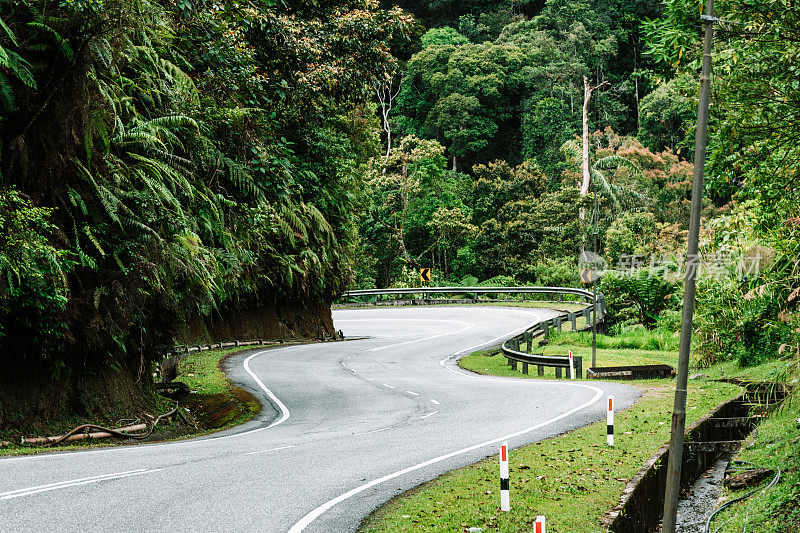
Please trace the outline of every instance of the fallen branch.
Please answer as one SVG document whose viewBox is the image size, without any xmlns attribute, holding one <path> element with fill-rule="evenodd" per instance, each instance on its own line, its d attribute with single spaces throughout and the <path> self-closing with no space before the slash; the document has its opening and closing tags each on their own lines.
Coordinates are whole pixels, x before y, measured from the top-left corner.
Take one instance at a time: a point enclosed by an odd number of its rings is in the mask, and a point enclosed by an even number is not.
<svg viewBox="0 0 800 533">
<path fill-rule="evenodd" d="M 61 436 L 37 437 L 22 437 L 19 444 L 46 444 L 54 446 L 67 442 L 88 439 L 96 439 L 114 437 L 141 440 L 148 438 L 162 420 L 178 414 L 184 422 L 196 429 L 196 425 L 187 419 L 186 415 L 181 411 L 177 403 L 175 407 L 170 411 L 155 418 L 150 426 L 145 423 L 136 424 L 114 429 L 94 424 L 84 424 L 76 427 Z M 137 431 L 141 433 L 131 433 Z"/>
</svg>

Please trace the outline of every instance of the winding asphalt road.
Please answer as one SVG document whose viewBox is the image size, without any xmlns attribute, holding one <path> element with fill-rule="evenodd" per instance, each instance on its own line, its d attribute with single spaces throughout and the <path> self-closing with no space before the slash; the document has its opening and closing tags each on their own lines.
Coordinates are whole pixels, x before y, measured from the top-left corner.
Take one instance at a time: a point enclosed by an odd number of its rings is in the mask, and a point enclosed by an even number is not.
<svg viewBox="0 0 800 533">
<path fill-rule="evenodd" d="M 365 516 L 392 497 L 442 473 L 496 453 L 499 440 L 508 440 L 512 447 L 550 437 L 602 418 L 605 394 L 614 394 L 619 408 L 629 407 L 639 395 L 634 389 L 616 383 L 521 380 L 477 376 L 460 370 L 453 361 L 459 356 L 509 336 L 556 313 L 545 310 L 515 308 L 433 307 L 336 310 L 333 323 L 347 335 L 368 339 L 247 352 L 229 360 L 229 375 L 264 401 L 264 416 L 224 434 L 181 442 L 53 454 L 0 460 L 0 531 L 190 531 L 353 532 Z"/>
</svg>

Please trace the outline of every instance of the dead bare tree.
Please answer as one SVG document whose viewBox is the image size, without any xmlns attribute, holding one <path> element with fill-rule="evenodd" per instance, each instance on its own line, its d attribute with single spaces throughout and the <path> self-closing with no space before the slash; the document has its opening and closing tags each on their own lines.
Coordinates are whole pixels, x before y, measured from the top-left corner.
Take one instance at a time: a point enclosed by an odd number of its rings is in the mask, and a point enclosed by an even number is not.
<svg viewBox="0 0 800 533">
<path fill-rule="evenodd" d="M 375 93 L 380 106 L 382 122 L 382 128 L 387 136 L 387 146 L 386 157 L 389 156 L 391 149 L 391 125 L 389 119 L 390 113 L 399 94 L 404 79 L 401 72 L 399 75 L 390 77 L 387 82 L 377 82 L 375 85 Z"/>
</svg>

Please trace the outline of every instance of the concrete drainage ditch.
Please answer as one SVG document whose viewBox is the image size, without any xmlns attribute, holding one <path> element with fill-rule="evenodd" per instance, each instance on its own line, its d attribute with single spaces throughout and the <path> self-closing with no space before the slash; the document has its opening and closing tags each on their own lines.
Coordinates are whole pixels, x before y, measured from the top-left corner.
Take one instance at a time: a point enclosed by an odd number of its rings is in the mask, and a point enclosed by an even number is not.
<svg viewBox="0 0 800 533">
<path fill-rule="evenodd" d="M 682 490 L 689 489 L 701 475 L 712 467 L 720 458 L 728 456 L 740 447 L 743 440 L 754 428 L 767 412 L 782 401 L 787 393 L 782 385 L 768 384 L 748 385 L 743 394 L 723 404 L 687 429 L 681 481 Z M 669 448 L 666 444 L 649 460 L 642 467 L 627 485 L 618 504 L 601 519 L 609 531 L 616 533 L 650 533 L 658 530 L 662 516 Z"/>
</svg>

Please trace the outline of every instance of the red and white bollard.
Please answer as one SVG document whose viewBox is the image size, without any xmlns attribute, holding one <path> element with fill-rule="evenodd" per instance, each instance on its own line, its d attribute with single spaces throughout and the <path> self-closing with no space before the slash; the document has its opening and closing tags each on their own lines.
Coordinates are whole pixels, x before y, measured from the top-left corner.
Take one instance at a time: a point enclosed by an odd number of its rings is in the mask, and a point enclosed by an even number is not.
<svg viewBox="0 0 800 533">
<path fill-rule="evenodd" d="M 536 517 L 536 520 L 534 524 L 534 533 L 545 533 L 545 517 L 540 515 Z"/>
<path fill-rule="evenodd" d="M 508 454 L 508 445 L 506 441 L 501 443 L 500 456 L 500 496 L 501 500 L 500 509 L 502 511 L 509 512 L 510 510 L 509 475 Z"/>
<path fill-rule="evenodd" d="M 575 369 L 573 359 L 573 354 L 571 350 L 569 350 L 568 355 L 569 359 L 570 379 L 574 380 L 575 378 Z"/>
<path fill-rule="evenodd" d="M 607 415 L 607 445 L 613 447 L 614 445 L 614 396 L 608 396 Z"/>
</svg>

